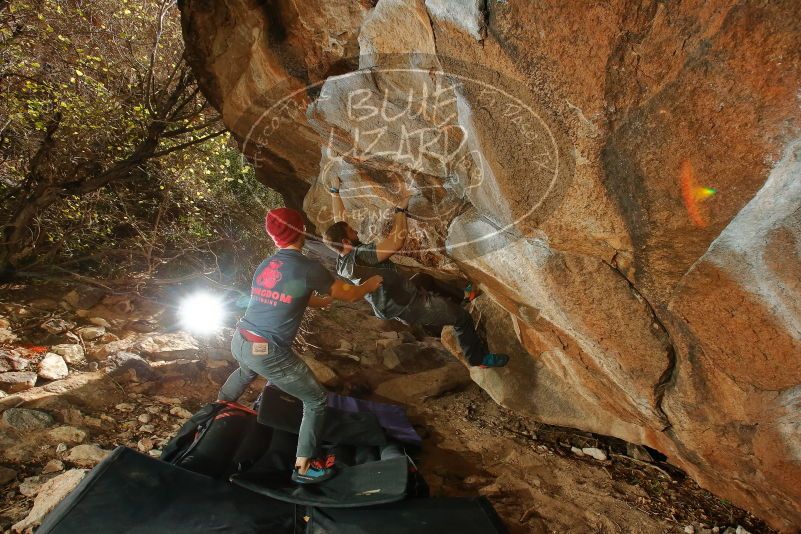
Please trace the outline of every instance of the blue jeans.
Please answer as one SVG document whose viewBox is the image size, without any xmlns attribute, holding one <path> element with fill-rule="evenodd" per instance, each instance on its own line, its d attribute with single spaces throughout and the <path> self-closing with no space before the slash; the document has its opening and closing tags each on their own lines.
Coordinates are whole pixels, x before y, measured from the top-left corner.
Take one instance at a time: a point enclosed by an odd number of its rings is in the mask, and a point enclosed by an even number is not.
<svg viewBox="0 0 801 534">
<path fill-rule="evenodd" d="M 232 353 L 240 367 L 231 374 L 221 388 L 218 396 L 219 400 L 236 401 L 244 392 L 250 383 L 259 375 L 267 379 L 272 384 L 286 393 L 303 401 L 303 416 L 299 431 L 297 457 L 313 458 L 317 456 L 317 450 L 325 415 L 327 397 L 325 389 L 320 385 L 307 365 L 289 348 L 282 348 L 270 343 L 267 355 L 252 355 L 252 343 L 244 339 L 237 329 L 230 344 Z"/>
</svg>

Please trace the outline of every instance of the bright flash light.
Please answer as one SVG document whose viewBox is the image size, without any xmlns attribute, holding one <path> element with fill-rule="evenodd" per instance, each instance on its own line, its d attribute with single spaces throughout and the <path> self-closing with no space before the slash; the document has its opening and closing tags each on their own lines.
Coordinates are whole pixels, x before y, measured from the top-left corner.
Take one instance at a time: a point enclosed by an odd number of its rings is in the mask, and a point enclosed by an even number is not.
<svg viewBox="0 0 801 534">
<path fill-rule="evenodd" d="M 222 327 L 225 314 L 225 308 L 221 299 L 213 295 L 206 293 L 198 293 L 186 298 L 182 303 L 179 309 L 179 315 L 180 321 L 184 329 L 196 334 L 211 334 L 216 332 Z"/>
</svg>

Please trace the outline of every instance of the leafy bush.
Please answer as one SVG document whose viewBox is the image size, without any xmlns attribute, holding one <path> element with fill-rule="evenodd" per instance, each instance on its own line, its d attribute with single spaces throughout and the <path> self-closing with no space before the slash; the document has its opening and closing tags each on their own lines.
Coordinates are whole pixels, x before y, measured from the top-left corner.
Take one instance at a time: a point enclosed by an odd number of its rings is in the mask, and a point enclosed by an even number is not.
<svg viewBox="0 0 801 534">
<path fill-rule="evenodd" d="M 179 17 L 174 1 L 97 0 L 90 3 L 67 1 L 24 1 L 0 4 L 0 139 L 0 272 L 33 275 L 68 273 L 125 280 L 131 270 L 138 273 L 137 279 L 200 273 L 226 283 L 249 271 L 268 243 L 261 226 L 265 210 L 280 204 L 279 197 L 256 182 L 252 168 L 244 162 L 215 112 L 203 98 L 184 59 Z"/>
</svg>

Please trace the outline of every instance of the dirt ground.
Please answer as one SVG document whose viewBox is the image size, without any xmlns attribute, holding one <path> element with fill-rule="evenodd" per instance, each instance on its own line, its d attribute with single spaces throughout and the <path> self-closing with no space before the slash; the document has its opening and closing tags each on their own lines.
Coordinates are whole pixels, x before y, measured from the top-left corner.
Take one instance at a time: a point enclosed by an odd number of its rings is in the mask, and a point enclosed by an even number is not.
<svg viewBox="0 0 801 534">
<path fill-rule="evenodd" d="M 690 525 L 694 532 L 722 532 L 740 525 L 752 533 L 773 533 L 759 520 L 702 489 L 680 471 L 664 463 L 641 461 L 626 455 L 626 444 L 618 440 L 536 423 L 495 404 L 435 340 L 396 323 L 384 323 L 372 317 L 364 305 L 346 305 L 319 312 L 303 323 L 298 350 L 321 364 L 328 377 L 328 387 L 342 393 L 405 404 L 413 424 L 424 439 L 422 450 L 417 453 L 418 466 L 434 494 L 460 496 L 486 495 L 511 533 L 682 533 Z M 85 429 L 91 442 L 109 451 L 121 444 L 156 455 L 189 413 L 215 398 L 220 383 L 234 367 L 232 362 L 212 358 L 202 350 L 194 358 L 152 363 L 159 376 L 151 380 L 127 382 L 110 378 L 102 369 L 75 368 L 56 388 L 47 384 L 23 406 L 50 411 L 60 423 Z M 0 527 L 4 532 L 28 513 L 35 495 L 22 486 L 26 478 L 40 476 L 44 467 L 59 456 L 52 445 L 43 444 L 35 437 L 16 436 L 18 441 L 4 451 L 0 464 L 18 471 L 17 478 L 4 486 L 0 503 Z M 377 354 L 380 343 L 395 336 L 406 340 L 407 357 L 401 352 L 401 365 L 391 370 Z M 417 389 L 426 378 L 443 370 L 449 379 L 433 389 Z M 605 452 L 603 461 L 571 452 L 571 448 L 595 447 Z M 242 399 L 243 403 L 254 400 L 264 383 L 257 380 Z M 17 306 L 34 297 L 26 290 L 12 294 Z M 399 387 L 387 388 L 387 383 L 394 380 Z M 21 346 L 31 341 L 23 338 L 16 342 Z M 218 342 L 214 357 L 221 356 Z"/>
<path fill-rule="evenodd" d="M 449 495 L 473 495 L 477 492 L 488 497 L 512 533 L 637 533 L 682 532 L 689 525 L 698 533 L 705 527 L 719 526 L 722 533 L 727 525 L 741 525 L 751 532 L 774 532 L 754 517 L 707 492 L 680 471 L 667 465 L 641 462 L 619 453 L 609 452 L 610 460 L 598 461 L 587 456 L 578 457 L 569 450 L 573 444 L 595 446 L 607 451 L 619 450 L 620 442 L 572 430 L 543 426 L 514 415 L 496 404 L 474 384 L 463 391 L 433 399 L 413 411 L 413 419 L 422 423 L 430 432 L 422 458 L 421 471 L 432 474 L 430 482 L 436 490 Z"/>
</svg>

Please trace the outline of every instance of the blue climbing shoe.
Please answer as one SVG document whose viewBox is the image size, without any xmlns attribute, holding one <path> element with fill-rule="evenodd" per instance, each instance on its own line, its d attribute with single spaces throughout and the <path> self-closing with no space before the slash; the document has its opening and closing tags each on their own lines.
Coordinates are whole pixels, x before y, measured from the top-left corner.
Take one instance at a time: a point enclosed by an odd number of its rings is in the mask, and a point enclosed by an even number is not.
<svg viewBox="0 0 801 534">
<path fill-rule="evenodd" d="M 467 285 L 463 290 L 464 294 L 463 303 L 472 303 L 476 298 L 482 294 L 481 290 L 471 282 L 467 284 Z"/>
<path fill-rule="evenodd" d="M 305 474 L 301 474 L 297 467 L 294 468 L 291 477 L 292 481 L 299 484 L 314 484 L 322 482 L 333 477 L 335 473 L 334 465 L 335 459 L 333 455 L 329 455 L 325 460 L 312 460 Z"/>
<path fill-rule="evenodd" d="M 482 364 L 478 364 L 480 368 L 503 367 L 508 364 L 509 358 L 507 355 L 501 354 L 497 354 L 489 353 L 483 357 Z"/>
</svg>

